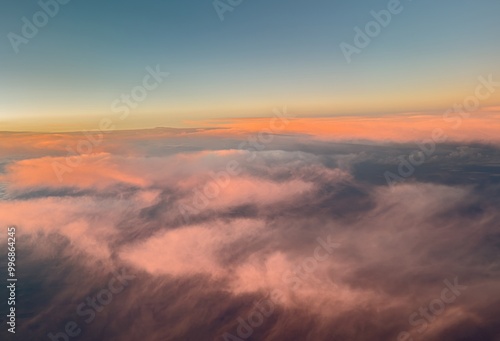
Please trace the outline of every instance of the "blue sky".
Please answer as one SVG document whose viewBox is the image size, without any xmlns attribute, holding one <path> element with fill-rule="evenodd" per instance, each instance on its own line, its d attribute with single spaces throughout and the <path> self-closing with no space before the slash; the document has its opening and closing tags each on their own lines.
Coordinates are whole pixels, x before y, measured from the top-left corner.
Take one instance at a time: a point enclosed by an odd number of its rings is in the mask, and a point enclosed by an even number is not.
<svg viewBox="0 0 500 341">
<path fill-rule="evenodd" d="M 268 115 L 273 107 L 286 105 L 305 116 L 440 109 L 469 94 L 480 75 L 498 72 L 500 20 L 500 2 L 491 0 L 477 1 L 402 1 L 403 11 L 393 17 L 391 22 L 349 65 L 338 46 L 343 42 L 353 43 L 355 26 L 362 27 L 372 19 L 370 12 L 387 8 L 388 1 L 327 1 L 245 0 L 220 20 L 211 1 L 74 1 L 61 5 L 58 13 L 28 43 L 19 46 L 19 53 L 15 53 L 7 36 L 9 32 L 21 34 L 22 16 L 30 19 L 40 8 L 36 1 L 9 1 L 3 3 L 0 15 L 0 28 L 4 36 L 0 44 L 0 124 L 11 126 L 35 118 L 44 123 L 56 120 L 80 122 L 110 114 L 110 102 L 140 83 L 146 67 L 159 64 L 170 73 L 170 77 L 137 108 L 143 120 L 153 125 L 177 125 L 187 119 L 198 119 Z M 489 103 L 498 105 L 498 96 Z"/>
</svg>

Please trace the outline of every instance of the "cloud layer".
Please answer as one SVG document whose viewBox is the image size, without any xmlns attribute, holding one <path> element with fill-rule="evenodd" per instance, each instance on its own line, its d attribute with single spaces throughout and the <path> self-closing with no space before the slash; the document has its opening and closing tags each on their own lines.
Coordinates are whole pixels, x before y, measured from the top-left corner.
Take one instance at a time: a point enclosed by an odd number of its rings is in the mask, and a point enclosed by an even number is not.
<svg viewBox="0 0 500 341">
<path fill-rule="evenodd" d="M 230 129 L 175 130 L 163 129 L 110 133 L 88 155 L 73 154 L 74 167 L 68 165 L 67 146 L 74 146 L 82 137 L 77 134 L 44 135 L 2 133 L 0 180 L 0 226 L 17 226 L 19 294 L 18 336 L 27 339 L 51 340 L 47 334 L 63 332 L 68 321 L 75 321 L 81 330 L 80 340 L 396 340 L 401 339 L 450 340 L 499 340 L 500 284 L 499 245 L 500 150 L 495 143 L 485 144 L 475 139 L 452 139 L 436 145 L 423 164 L 416 166 L 412 174 L 391 186 L 386 183 L 385 172 L 397 174 L 402 160 L 419 152 L 419 138 L 387 140 L 387 133 L 378 138 L 363 135 L 326 139 L 326 135 L 290 129 L 258 143 L 254 148 L 237 148 L 243 142 L 259 136 L 234 126 Z M 121 293 L 115 295 L 109 304 L 99 306 L 91 323 L 77 313 L 81 303 L 101 292 L 120 269 L 135 276 Z M 455 282 L 467 288 L 439 310 L 442 291 Z M 54 164 L 68 167 L 58 178 Z M 273 302 L 269 314 L 262 313 L 265 302 Z M 6 244 L 6 235 L 1 235 L 0 242 Z M 429 317 L 419 309 L 427 309 Z"/>
</svg>

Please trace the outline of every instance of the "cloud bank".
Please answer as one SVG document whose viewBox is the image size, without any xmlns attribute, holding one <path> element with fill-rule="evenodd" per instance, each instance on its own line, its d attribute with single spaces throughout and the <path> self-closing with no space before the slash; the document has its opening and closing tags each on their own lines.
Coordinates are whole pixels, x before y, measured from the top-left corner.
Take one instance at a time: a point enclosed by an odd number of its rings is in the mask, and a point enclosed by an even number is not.
<svg viewBox="0 0 500 341">
<path fill-rule="evenodd" d="M 49 335 L 62 335 L 69 320 L 78 324 L 80 340 L 419 340 L 499 340 L 500 286 L 499 247 L 500 150 L 494 139 L 485 141 L 467 134 L 436 144 L 434 151 L 404 180 L 389 186 L 383 174 L 389 170 L 397 175 L 402 156 L 412 156 L 425 134 L 420 132 L 410 137 L 397 130 L 390 134 L 380 132 L 399 124 L 398 117 L 379 126 L 379 134 L 353 134 L 357 125 L 344 135 L 332 135 L 333 123 L 319 132 L 298 119 L 287 130 L 267 138 L 267 144 L 257 139 L 263 122 L 250 129 L 238 126 L 180 130 L 162 129 L 108 133 L 92 153 L 80 156 L 78 165 L 65 172 L 62 181 L 54 173 L 54 163 L 67 165 L 67 148 L 82 138 L 80 134 L 1 133 L 0 167 L 0 226 L 17 226 L 19 296 L 17 337 L 24 340 L 50 340 Z M 133 274 L 133 279 L 105 305 L 99 299 L 91 323 L 78 307 L 89 297 L 97 296 L 116 276 L 116 270 Z M 255 148 L 239 148 L 242 142 L 257 137 Z M 6 244 L 6 235 L 0 235 L 0 242 Z"/>
</svg>

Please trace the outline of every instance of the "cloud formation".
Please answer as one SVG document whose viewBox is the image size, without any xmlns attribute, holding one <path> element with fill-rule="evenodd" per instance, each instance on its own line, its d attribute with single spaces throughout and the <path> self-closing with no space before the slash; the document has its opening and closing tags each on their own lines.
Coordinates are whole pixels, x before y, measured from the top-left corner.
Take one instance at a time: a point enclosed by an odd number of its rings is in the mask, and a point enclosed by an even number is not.
<svg viewBox="0 0 500 341">
<path fill-rule="evenodd" d="M 500 268 L 498 264 L 499 244 L 500 150 L 495 143 L 484 144 L 475 139 L 453 139 L 437 145 L 435 153 L 406 180 L 391 187 L 384 181 L 384 171 L 397 169 L 400 155 L 411 155 L 423 133 L 402 139 L 403 133 L 394 131 L 392 143 L 383 132 L 379 138 L 348 133 L 326 140 L 327 129 L 314 135 L 303 130 L 299 120 L 289 129 L 258 148 L 239 150 L 238 145 L 253 135 L 235 128 L 220 130 L 154 130 L 109 133 L 93 154 L 81 155 L 81 163 L 59 180 L 53 169 L 54 162 L 65 163 L 65 146 L 82 138 L 76 134 L 48 135 L 3 133 L 0 175 L 0 226 L 17 226 L 19 254 L 19 334 L 25 339 L 51 340 L 47 334 L 61 332 L 68 321 L 77 321 L 83 340 L 396 340 L 405 332 L 416 340 L 498 340 Z M 119 268 L 137 276 L 128 287 L 100 311 L 89 325 L 76 311 L 80 303 L 104 288 Z M 431 306 L 447 287 L 445 281 L 467 287 L 440 311 Z M 250 323 L 260 302 L 273 302 L 272 312 L 253 324 L 249 333 L 242 333 L 242 323 Z M 427 316 L 419 310 L 430 306 Z M 279 298 L 270 300 L 274 292 Z"/>
</svg>

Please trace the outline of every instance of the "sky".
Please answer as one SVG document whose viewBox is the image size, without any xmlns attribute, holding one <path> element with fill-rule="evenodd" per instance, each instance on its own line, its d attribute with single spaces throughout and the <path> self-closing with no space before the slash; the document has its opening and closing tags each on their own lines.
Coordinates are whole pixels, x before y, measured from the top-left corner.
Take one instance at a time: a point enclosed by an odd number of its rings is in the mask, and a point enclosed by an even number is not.
<svg viewBox="0 0 500 341">
<path fill-rule="evenodd" d="M 25 44 L 17 45 L 17 54 L 9 38 L 10 33 L 21 35 L 24 17 L 31 21 L 41 7 L 36 1 L 4 1 L 0 15 L 0 31 L 3 35 L 0 44 L 0 130 L 73 131 L 95 127 L 100 118 L 116 116 L 112 103 L 141 83 L 148 67 L 159 67 L 170 74 L 136 106 L 118 128 L 185 127 L 187 122 L 214 119 L 271 116 L 273 108 L 287 106 L 296 116 L 307 117 L 363 114 L 379 116 L 387 113 L 434 112 L 444 109 L 474 92 L 479 75 L 498 75 L 500 2 L 494 0 L 474 1 L 401 1 L 402 8 L 360 54 L 353 54 L 350 64 L 339 47 L 343 42 L 354 45 L 355 27 L 364 28 L 373 18 L 370 12 L 388 9 L 388 1 L 332 1 L 260 0 L 246 1 L 224 13 L 222 21 L 211 1 L 131 1 L 109 2 L 72 0 L 60 7 L 58 12 Z M 500 104 L 500 95 L 496 93 L 481 105 L 492 106 Z"/>
<path fill-rule="evenodd" d="M 388 341 L 500 341 L 500 283 L 500 74 L 499 70 L 500 4 L 499 0 L 403 0 L 339 1 L 239 0 L 205 0 L 130 1 L 64 0 L 3 0 L 0 10 L 0 196 L 0 246 L 12 248 L 7 228 L 15 229 L 16 334 L 12 330 L 11 288 L 0 287 L 0 340 L 163 341 Z M 7 278 L 12 260 L 0 255 L 0 278 Z"/>
</svg>

